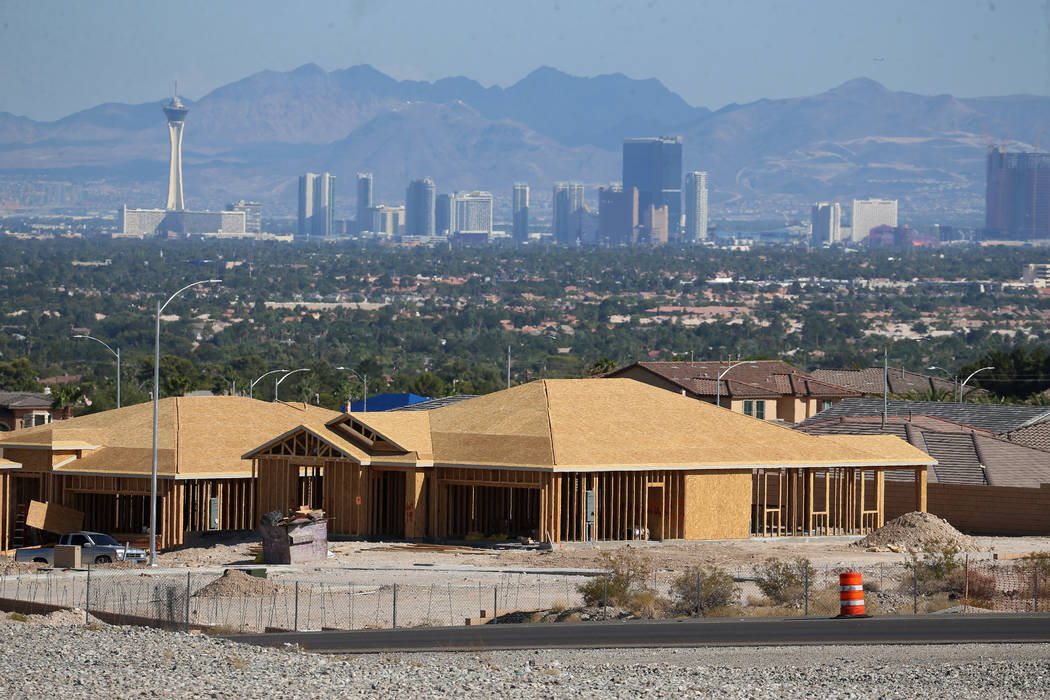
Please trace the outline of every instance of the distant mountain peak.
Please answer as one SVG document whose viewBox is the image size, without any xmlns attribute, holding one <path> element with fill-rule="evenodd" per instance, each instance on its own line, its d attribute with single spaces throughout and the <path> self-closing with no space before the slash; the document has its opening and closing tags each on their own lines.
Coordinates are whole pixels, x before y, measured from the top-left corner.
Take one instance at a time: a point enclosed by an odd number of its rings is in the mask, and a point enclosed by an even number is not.
<svg viewBox="0 0 1050 700">
<path fill-rule="evenodd" d="M 888 91 L 886 87 L 873 79 L 861 76 L 847 81 L 829 91 L 835 93 L 864 94 L 871 94 L 884 92 Z"/>
</svg>

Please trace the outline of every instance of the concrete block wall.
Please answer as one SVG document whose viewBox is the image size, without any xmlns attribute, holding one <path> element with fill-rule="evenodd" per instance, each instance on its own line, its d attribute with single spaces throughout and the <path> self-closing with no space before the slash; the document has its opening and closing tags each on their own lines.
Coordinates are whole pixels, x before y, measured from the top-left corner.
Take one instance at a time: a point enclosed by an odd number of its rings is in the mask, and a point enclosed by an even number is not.
<svg viewBox="0 0 1050 700">
<path fill-rule="evenodd" d="M 1044 484 L 1039 488 L 996 487 L 930 483 L 928 487 L 928 511 L 946 520 L 959 530 L 977 534 L 1012 535 L 1050 535 L 1050 484 Z M 914 485 L 910 483 L 886 481 L 886 521 L 914 509 Z"/>
</svg>

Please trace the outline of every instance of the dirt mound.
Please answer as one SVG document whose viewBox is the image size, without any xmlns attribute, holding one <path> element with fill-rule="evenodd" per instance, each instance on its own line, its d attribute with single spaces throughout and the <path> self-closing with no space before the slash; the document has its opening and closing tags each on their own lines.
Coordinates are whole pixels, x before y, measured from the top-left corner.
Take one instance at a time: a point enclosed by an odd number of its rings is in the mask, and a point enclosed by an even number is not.
<svg viewBox="0 0 1050 700">
<path fill-rule="evenodd" d="M 195 595 L 201 597 L 235 598 L 240 597 L 266 597 L 281 594 L 294 594 L 294 589 L 276 584 L 266 579 L 255 577 L 241 571 L 231 569 L 226 571 L 221 577 L 199 590 Z"/>
<path fill-rule="evenodd" d="M 6 576 L 13 575 L 37 573 L 39 568 L 45 565 L 38 563 L 25 563 L 17 562 L 13 559 L 9 557 L 0 558 L 0 576 Z"/>
<path fill-rule="evenodd" d="M 925 512 L 910 512 L 888 522 L 859 541 L 852 543 L 852 547 L 869 548 L 879 548 L 898 547 L 903 551 L 911 549 L 921 549 L 925 543 L 936 540 L 942 545 L 955 545 L 963 552 L 974 552 L 982 550 L 974 539 L 961 533 L 944 519 Z"/>
</svg>

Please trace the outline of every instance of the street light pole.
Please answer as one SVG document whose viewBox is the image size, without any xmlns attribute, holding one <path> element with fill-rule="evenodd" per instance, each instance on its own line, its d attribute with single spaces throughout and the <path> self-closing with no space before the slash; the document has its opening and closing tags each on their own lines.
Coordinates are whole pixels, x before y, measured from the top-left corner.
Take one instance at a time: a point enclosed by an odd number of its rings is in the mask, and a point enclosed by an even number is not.
<svg viewBox="0 0 1050 700">
<path fill-rule="evenodd" d="M 274 402 L 278 402 L 278 388 L 280 383 L 285 379 L 292 374 L 299 372 L 308 372 L 311 370 L 308 368 L 299 368 L 299 369 L 288 371 L 283 375 L 279 378 L 275 380 L 275 391 Z"/>
<path fill-rule="evenodd" d="M 261 375 L 254 380 L 250 382 L 249 394 L 249 398 L 253 398 L 253 390 L 255 385 L 262 379 L 272 374 L 279 372 L 289 372 L 285 369 L 276 369 L 267 372 Z"/>
<path fill-rule="evenodd" d="M 168 304 L 180 294 L 193 287 L 205 284 L 221 284 L 221 280 L 212 279 L 194 282 L 173 293 L 162 305 L 158 299 L 157 306 L 155 328 L 155 348 L 153 406 L 153 429 L 151 483 L 150 518 L 150 561 L 149 566 L 156 567 L 157 546 L 156 542 L 158 461 L 159 403 L 159 351 L 161 314 Z"/>
<path fill-rule="evenodd" d="M 964 388 L 967 383 L 973 376 L 982 371 L 995 369 L 995 366 L 988 366 L 977 369 L 973 372 L 964 380 L 960 386 L 958 398 L 957 403 L 961 403 Z"/>
<path fill-rule="evenodd" d="M 116 357 L 116 397 L 117 409 L 121 408 L 121 357 L 119 348 L 114 349 L 102 340 L 87 334 L 78 334 L 71 337 L 93 340 L 101 344 Z"/>
<path fill-rule="evenodd" d="M 738 366 L 746 364 L 756 364 L 756 361 L 742 361 L 732 364 L 717 376 L 716 383 L 716 406 L 720 407 L 720 398 L 721 380 L 729 371 Z"/>
<path fill-rule="evenodd" d="M 367 380 L 367 375 L 360 374 L 351 368 L 342 366 L 337 366 L 335 369 L 349 372 L 363 381 L 363 412 L 367 412 L 367 399 L 368 395 Z"/>
</svg>

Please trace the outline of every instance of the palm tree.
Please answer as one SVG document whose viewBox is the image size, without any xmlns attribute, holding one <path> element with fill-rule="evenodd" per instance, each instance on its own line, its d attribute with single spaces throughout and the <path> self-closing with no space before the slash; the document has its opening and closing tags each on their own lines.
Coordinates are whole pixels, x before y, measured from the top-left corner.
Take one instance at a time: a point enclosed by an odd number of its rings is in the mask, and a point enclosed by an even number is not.
<svg viewBox="0 0 1050 700">
<path fill-rule="evenodd" d="M 597 376 L 611 371 L 615 369 L 617 365 L 612 359 L 603 356 L 594 362 L 591 366 L 588 371 L 589 376 Z"/>
<path fill-rule="evenodd" d="M 83 387 L 79 385 L 68 385 L 55 385 L 51 386 L 52 402 L 51 408 L 53 412 L 58 412 L 60 416 L 55 416 L 60 419 L 67 419 L 73 417 L 73 409 L 75 405 L 84 401 L 86 395 Z"/>
</svg>

